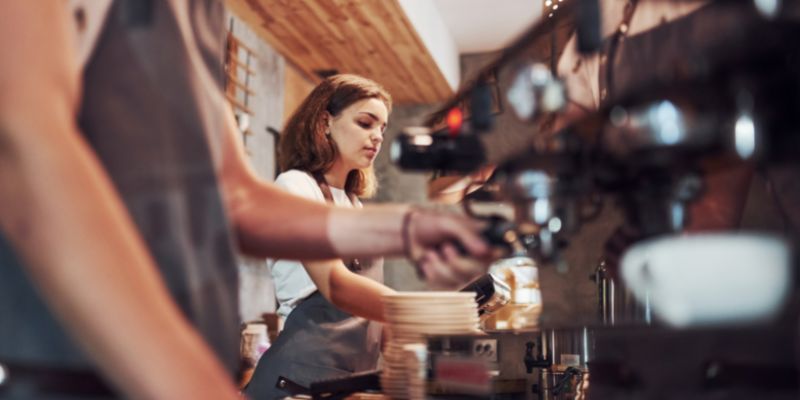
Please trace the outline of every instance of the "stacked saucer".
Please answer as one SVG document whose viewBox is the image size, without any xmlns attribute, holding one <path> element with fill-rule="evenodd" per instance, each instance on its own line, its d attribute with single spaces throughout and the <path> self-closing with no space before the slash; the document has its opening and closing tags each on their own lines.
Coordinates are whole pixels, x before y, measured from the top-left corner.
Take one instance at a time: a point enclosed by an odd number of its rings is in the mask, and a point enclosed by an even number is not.
<svg viewBox="0 0 800 400">
<path fill-rule="evenodd" d="M 424 394 L 425 379 L 423 379 L 427 366 L 424 355 L 415 347 L 406 345 L 417 344 L 426 344 L 426 337 L 432 335 L 450 335 L 473 334 L 478 332 L 478 311 L 474 293 L 450 292 L 400 292 L 395 294 L 384 296 L 384 309 L 388 339 L 384 354 L 384 361 L 381 382 L 384 393 L 395 399 L 418 398 Z"/>
</svg>

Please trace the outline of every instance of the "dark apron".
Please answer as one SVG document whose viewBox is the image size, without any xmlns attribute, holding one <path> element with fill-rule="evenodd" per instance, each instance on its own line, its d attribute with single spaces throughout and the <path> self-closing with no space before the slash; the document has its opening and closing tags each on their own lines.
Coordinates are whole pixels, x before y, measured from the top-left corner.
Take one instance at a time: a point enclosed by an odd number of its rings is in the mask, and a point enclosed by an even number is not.
<svg viewBox="0 0 800 400">
<path fill-rule="evenodd" d="M 740 67 L 757 59 L 776 65 L 787 61 L 768 55 L 773 41 L 791 41 L 800 29 L 800 1 L 783 1 L 783 15 L 779 21 L 766 20 L 747 2 L 725 1 L 713 1 L 692 12 L 665 24 L 632 36 L 624 35 L 619 28 L 605 41 L 600 60 L 599 78 L 600 107 L 606 107 L 616 100 L 638 95 L 652 87 L 664 88 L 688 80 L 713 80 L 716 75 L 726 75 L 728 64 Z M 800 245 L 800 207 L 795 206 L 800 198 L 799 172 L 796 164 L 767 167 L 761 171 L 773 198 L 772 205 L 784 219 L 783 233 L 796 245 Z M 781 23 L 785 33 L 782 38 L 763 34 L 765 24 Z M 791 87 L 792 81 L 780 81 L 767 87 L 778 93 L 785 90 L 798 90 L 797 86 Z M 636 7 L 636 0 L 630 0 L 624 12 L 622 24 L 629 24 Z M 800 54 L 800 45 L 793 45 L 794 52 L 786 58 L 796 60 Z M 720 46 L 720 42 L 738 44 L 734 46 Z M 778 112 L 791 113 L 795 110 L 782 109 Z M 799 70 L 795 61 L 791 68 L 795 71 Z M 763 48 L 767 55 L 758 53 Z M 777 104 L 771 104 L 770 108 L 777 108 Z M 788 148 L 797 149 L 795 144 Z"/>
<path fill-rule="evenodd" d="M 742 59 L 731 58 L 727 61 L 709 60 L 708 50 L 716 51 L 721 57 L 732 57 L 726 52 L 721 52 L 714 44 L 723 39 L 730 43 L 745 43 L 769 21 L 756 12 L 751 3 L 735 1 L 713 1 L 677 19 L 632 36 L 625 34 L 635 11 L 637 2 L 650 0 L 629 0 L 623 12 L 623 19 L 615 32 L 605 40 L 600 59 L 599 78 L 600 103 L 601 107 L 619 98 L 653 86 L 660 87 L 688 79 L 707 78 L 716 71 L 708 67 L 715 63 L 736 62 Z M 795 1 L 784 1 L 785 20 L 800 21 L 800 4 Z M 744 52 L 741 57 L 755 57 Z"/>
<path fill-rule="evenodd" d="M 283 329 L 275 342 L 262 357 L 245 392 L 251 399 L 278 399 L 291 395 L 290 391 L 279 388 L 277 384 L 280 377 L 286 378 L 303 387 L 308 388 L 312 382 L 347 376 L 354 373 L 376 369 L 380 352 L 381 324 L 353 316 L 338 309 L 324 298 L 319 292 L 315 292 L 296 307 L 287 318 Z"/>
<path fill-rule="evenodd" d="M 100 160 L 125 204 L 157 265 L 171 296 L 233 376 L 238 365 L 239 326 L 237 269 L 232 246 L 232 239 L 218 186 L 212 152 L 222 133 L 224 104 L 222 100 L 222 46 L 224 42 L 224 8 L 219 0 L 176 0 L 176 9 L 164 0 L 115 0 L 85 72 L 79 123 L 86 140 Z M 91 378 L 72 379 L 75 376 L 93 376 L 93 365 L 67 335 L 36 292 L 10 247 L 0 238 L 0 363 L 10 364 L 9 383 L 0 388 L 0 398 L 96 398 L 87 392 L 103 392 L 81 383 Z M 183 10 L 195 40 L 187 41 L 182 35 L 175 9 Z M 191 61 L 191 54 L 200 54 L 202 63 Z"/>
<path fill-rule="evenodd" d="M 245 393 L 252 399 L 279 399 L 293 394 L 290 389 L 278 387 L 279 376 L 307 389 L 312 382 L 347 376 L 354 373 L 376 369 L 379 360 L 382 324 L 351 315 L 337 308 L 317 291 L 299 303 L 286 319 L 284 326 L 276 341 L 261 358 Z M 351 271 L 379 282 L 383 282 L 382 263 L 374 260 L 361 262 L 354 260 L 345 263 Z M 327 201 L 332 204 L 333 199 L 323 177 L 315 176 Z"/>
<path fill-rule="evenodd" d="M 233 248 L 233 234 L 228 222 L 218 182 L 214 155 L 218 153 L 223 135 L 225 105 L 222 84 L 222 52 L 225 38 L 223 3 L 217 0 L 115 0 L 84 77 L 85 89 L 79 123 L 86 138 L 106 169 L 157 264 L 172 298 L 209 345 L 233 377 L 239 366 L 239 342 L 238 271 Z M 182 32 L 181 18 L 186 18 L 193 38 L 186 38 Z"/>
</svg>

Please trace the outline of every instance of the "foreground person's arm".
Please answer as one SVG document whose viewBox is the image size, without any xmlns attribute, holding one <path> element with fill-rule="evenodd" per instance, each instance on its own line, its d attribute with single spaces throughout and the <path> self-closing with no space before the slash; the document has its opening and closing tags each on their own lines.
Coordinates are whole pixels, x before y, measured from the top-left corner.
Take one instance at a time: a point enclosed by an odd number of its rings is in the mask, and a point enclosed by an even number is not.
<svg viewBox="0 0 800 400">
<path fill-rule="evenodd" d="M 143 243 L 101 166 L 77 130 L 75 116 L 79 98 L 79 72 L 72 55 L 66 7 L 62 2 L 8 0 L 0 2 L 0 47 L 9 56 L 0 59 L 0 228 L 27 267 L 26 271 L 50 308 L 105 375 L 128 398 L 213 399 L 236 398 L 236 389 L 211 351 L 183 317 L 169 296 Z"/>
<path fill-rule="evenodd" d="M 425 263 L 428 253 L 439 252 L 440 244 L 459 240 L 472 256 L 486 256 L 490 250 L 477 233 L 479 226 L 465 217 L 429 212 L 414 213 L 407 219 L 408 207 L 395 205 L 371 206 L 356 210 L 330 206 L 292 195 L 274 185 L 259 180 L 246 162 L 244 153 L 233 118 L 229 111 L 226 122 L 226 138 L 223 153 L 222 181 L 229 215 L 233 222 L 243 251 L 251 256 L 291 259 L 328 259 L 336 257 L 367 257 L 387 255 L 402 255 L 408 252 L 414 259 Z M 441 258 L 445 263 L 425 264 L 431 272 L 428 277 L 436 280 L 439 275 L 445 276 L 468 277 L 480 272 L 476 263 L 461 262 L 444 253 Z"/>
</svg>

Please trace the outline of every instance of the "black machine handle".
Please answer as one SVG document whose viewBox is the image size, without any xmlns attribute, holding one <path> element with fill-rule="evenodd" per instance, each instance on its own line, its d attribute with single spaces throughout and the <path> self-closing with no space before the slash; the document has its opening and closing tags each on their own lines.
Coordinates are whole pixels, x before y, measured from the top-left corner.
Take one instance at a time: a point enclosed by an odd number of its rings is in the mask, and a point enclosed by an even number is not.
<svg viewBox="0 0 800 400">
<path fill-rule="evenodd" d="M 310 390 L 307 388 L 289 379 L 282 376 L 278 376 L 275 387 L 283 390 L 287 392 L 292 396 L 297 395 L 303 394 L 307 395 L 310 394 Z"/>
<path fill-rule="evenodd" d="M 478 218 L 487 222 L 487 226 L 481 231 L 480 235 L 488 242 L 490 246 L 502 248 L 510 253 L 517 249 L 514 247 L 519 243 L 519 239 L 515 229 L 514 224 L 500 216 L 494 215 Z M 467 251 L 460 242 L 453 242 L 457 249 L 462 254 L 467 254 Z"/>
<path fill-rule="evenodd" d="M 317 400 L 320 399 L 330 400 L 343 399 L 355 392 L 381 391 L 380 376 L 381 370 L 375 370 L 357 373 L 345 377 L 313 382 L 310 386 L 310 393 L 313 399 Z"/>
<path fill-rule="evenodd" d="M 552 364 L 552 360 L 548 357 L 544 357 L 540 350 L 538 357 L 534 357 L 533 352 L 533 348 L 536 346 L 534 342 L 526 342 L 526 350 L 525 355 L 523 360 L 526 368 L 527 373 L 532 373 L 534 368 L 549 368 Z"/>
</svg>

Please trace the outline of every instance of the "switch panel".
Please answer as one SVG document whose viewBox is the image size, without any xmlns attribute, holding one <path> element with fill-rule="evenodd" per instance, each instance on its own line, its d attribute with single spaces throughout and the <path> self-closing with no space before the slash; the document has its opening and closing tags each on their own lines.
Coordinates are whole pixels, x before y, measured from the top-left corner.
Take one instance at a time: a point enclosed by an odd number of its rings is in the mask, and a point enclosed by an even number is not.
<svg viewBox="0 0 800 400">
<path fill-rule="evenodd" d="M 474 339 L 473 344 L 472 353 L 474 357 L 482 359 L 491 362 L 498 362 L 498 356 L 497 339 Z"/>
</svg>

